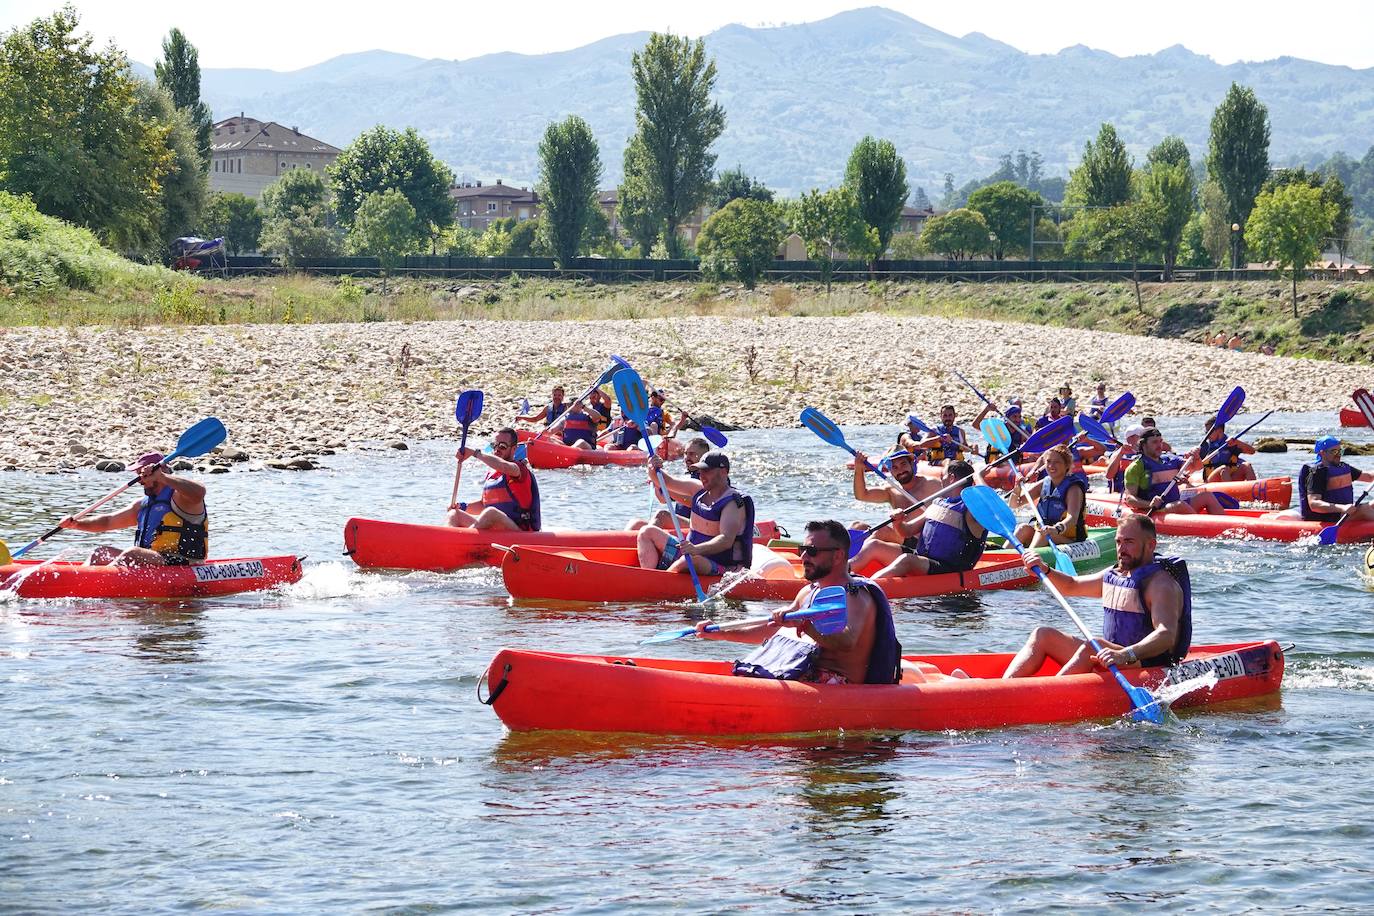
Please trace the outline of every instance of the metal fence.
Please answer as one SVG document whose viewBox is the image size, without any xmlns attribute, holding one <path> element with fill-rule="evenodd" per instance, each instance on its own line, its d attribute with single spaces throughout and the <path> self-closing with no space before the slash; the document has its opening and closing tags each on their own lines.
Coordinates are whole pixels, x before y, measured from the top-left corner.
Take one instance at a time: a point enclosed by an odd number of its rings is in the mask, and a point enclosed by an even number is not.
<svg viewBox="0 0 1374 916">
<path fill-rule="evenodd" d="M 1163 265 L 1073 261 L 893 260 L 870 263 L 859 261 L 837 261 L 832 264 L 831 279 L 838 283 L 871 281 L 986 282 L 1105 282 L 1122 281 L 1163 282 Z M 497 280 L 512 277 L 557 277 L 602 282 L 704 280 L 697 260 L 614 259 L 580 258 L 567 270 L 559 270 L 552 258 L 408 256 L 391 272 L 393 276 L 425 277 L 449 280 Z M 380 277 L 381 265 L 375 257 L 314 259 L 286 268 L 274 258 L 263 256 L 228 257 L 226 271 L 230 275 L 264 275 L 293 272 L 330 276 Z M 764 280 L 778 282 L 823 282 L 826 274 L 817 262 L 777 260 L 766 270 Z M 1273 280 L 1277 274 L 1273 270 L 1175 269 L 1174 281 Z M 1372 275 L 1351 270 L 1322 269 L 1305 271 L 1304 278 L 1337 280 L 1374 279 Z"/>
</svg>

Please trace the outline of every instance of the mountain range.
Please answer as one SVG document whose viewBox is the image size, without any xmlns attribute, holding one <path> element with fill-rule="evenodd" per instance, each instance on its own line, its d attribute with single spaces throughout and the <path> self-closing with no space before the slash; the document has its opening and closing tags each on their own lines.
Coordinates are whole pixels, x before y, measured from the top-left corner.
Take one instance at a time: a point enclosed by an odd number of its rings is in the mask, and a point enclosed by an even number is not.
<svg viewBox="0 0 1374 916">
<path fill-rule="evenodd" d="M 719 72 L 715 95 L 727 113 L 727 127 L 717 146 L 719 169 L 738 166 L 785 194 L 839 183 L 852 145 L 867 133 L 892 140 L 907 163 L 910 180 L 936 196 L 947 171 L 960 183 L 991 172 L 1002 154 L 1020 149 L 1042 153 L 1046 174 L 1067 174 L 1103 121 L 1111 121 L 1138 160 L 1166 134 L 1184 137 L 1197 160 L 1205 154 L 1210 116 L 1232 82 L 1250 86 L 1268 107 L 1272 123 L 1271 159 L 1276 165 L 1317 161 L 1340 149 L 1360 157 L 1374 139 L 1374 72 L 1290 58 L 1222 65 L 1177 45 L 1150 55 L 1123 57 L 1077 45 L 1053 54 L 1030 54 L 976 32 L 957 38 L 890 10 L 874 7 L 847 12 L 813 23 L 763 28 L 730 25 L 704 37 Z M 635 106 L 629 59 L 650 37 L 644 32 L 618 35 L 569 51 L 536 55 L 496 53 L 461 61 L 426 59 L 384 51 L 349 54 L 291 72 L 251 69 L 204 69 L 201 94 L 219 119 L 240 112 L 297 127 L 340 147 L 374 124 L 416 128 L 457 175 L 526 184 L 537 176 L 537 145 L 547 123 L 573 113 L 588 120 L 601 146 L 605 187 L 619 180 L 624 143 L 632 132 Z"/>
</svg>

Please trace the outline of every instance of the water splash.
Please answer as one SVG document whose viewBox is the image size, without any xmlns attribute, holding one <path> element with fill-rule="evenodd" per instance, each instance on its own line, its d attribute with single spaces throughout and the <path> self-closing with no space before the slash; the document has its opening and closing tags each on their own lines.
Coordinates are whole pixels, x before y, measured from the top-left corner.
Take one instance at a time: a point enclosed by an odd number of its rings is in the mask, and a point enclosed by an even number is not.
<svg viewBox="0 0 1374 916">
<path fill-rule="evenodd" d="M 286 587 L 285 592 L 292 597 L 305 600 L 315 600 L 351 597 L 375 598 L 399 595 L 408 591 L 408 586 L 398 578 L 364 574 L 355 567 L 338 562 L 330 561 L 307 566 L 300 581 Z"/>
<path fill-rule="evenodd" d="M 1174 683 L 1166 681 L 1152 691 L 1161 705 L 1167 708 L 1171 704 L 1186 695 L 1197 690 L 1209 690 L 1219 682 L 1219 678 L 1214 670 Z"/>
</svg>

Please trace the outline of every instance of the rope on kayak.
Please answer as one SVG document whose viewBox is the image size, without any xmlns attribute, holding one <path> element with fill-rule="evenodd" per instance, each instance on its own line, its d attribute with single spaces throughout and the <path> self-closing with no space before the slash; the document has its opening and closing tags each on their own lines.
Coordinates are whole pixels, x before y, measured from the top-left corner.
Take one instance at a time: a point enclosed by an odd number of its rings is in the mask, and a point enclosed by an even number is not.
<svg viewBox="0 0 1374 916">
<path fill-rule="evenodd" d="M 476 690 L 478 700 L 485 705 L 493 705 L 508 685 L 507 675 L 512 671 L 511 663 L 505 663 L 501 678 L 485 699 L 482 695 L 482 688 L 488 677 L 488 672 L 484 670 L 477 683 Z"/>
</svg>

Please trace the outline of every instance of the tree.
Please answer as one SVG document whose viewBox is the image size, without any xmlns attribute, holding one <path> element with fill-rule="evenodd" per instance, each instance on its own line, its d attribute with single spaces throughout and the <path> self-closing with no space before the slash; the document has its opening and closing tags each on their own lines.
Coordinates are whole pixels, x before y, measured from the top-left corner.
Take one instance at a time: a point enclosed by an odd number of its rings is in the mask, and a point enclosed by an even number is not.
<svg viewBox="0 0 1374 916">
<path fill-rule="evenodd" d="M 1138 308 L 1143 310 L 1138 267 L 1138 263 L 1159 247 L 1159 230 L 1161 215 L 1156 205 L 1146 200 L 1136 200 L 1110 208 L 1083 212 L 1074 220 L 1070 231 L 1069 250 L 1071 256 L 1110 260 L 1125 260 L 1131 262 Z"/>
<path fill-rule="evenodd" d="M 914 232 L 899 232 L 894 234 L 890 247 L 891 252 L 894 260 L 916 260 L 920 258 L 922 251 L 919 235 Z"/>
<path fill-rule="evenodd" d="M 891 142 L 866 136 L 852 149 L 846 168 L 845 183 L 854 193 L 861 219 L 877 233 L 877 256 L 886 250 L 897 227 L 909 192 L 904 163 Z"/>
<path fill-rule="evenodd" d="M 163 178 L 158 192 L 159 206 L 156 233 L 162 244 L 159 254 L 165 258 L 171 240 L 195 231 L 200 225 L 209 192 L 208 180 L 197 144 L 196 131 L 186 110 L 177 108 L 166 88 L 141 81 L 137 90 L 137 112 L 150 122 L 168 125 L 166 144 L 173 156 L 171 168 Z"/>
<path fill-rule="evenodd" d="M 648 218 L 662 228 L 669 250 L 676 255 L 681 246 L 677 229 L 706 199 L 717 158 L 709 150 L 725 129 L 724 109 L 710 99 L 717 75 L 714 62 L 707 59 L 703 42 L 654 32 L 643 50 L 633 55 L 631 64 L 637 101 L 634 163 L 626 150 L 626 182 L 631 183 L 631 166 L 635 167 L 634 181 L 640 182 L 634 193 L 641 195 Z"/>
<path fill-rule="evenodd" d="M 739 199 L 751 199 L 769 202 L 774 202 L 774 192 L 757 179 L 746 175 L 741 167 L 720 173 L 718 180 L 713 185 L 710 200 L 713 209 L 718 210 L 722 208 L 732 200 Z"/>
<path fill-rule="evenodd" d="M 1220 187 L 1226 202 L 1225 220 L 1227 224 L 1237 224 L 1243 232 L 1257 196 L 1261 190 L 1269 168 L 1268 150 L 1270 137 L 1270 126 L 1266 107 L 1260 103 L 1251 89 L 1233 83 L 1211 118 L 1208 155 L 1206 161 L 1209 176 Z"/>
<path fill-rule="evenodd" d="M 1338 174 L 1326 175 L 1300 167 L 1280 169 L 1270 174 L 1263 184 L 1262 191 L 1269 191 L 1285 185 L 1298 184 L 1321 189 L 1323 201 L 1335 207 L 1335 215 L 1332 222 L 1332 239 L 1340 255 L 1344 258 L 1347 236 L 1351 227 L 1353 202 Z"/>
<path fill-rule="evenodd" d="M 1113 125 L 1109 123 L 1102 123 L 1096 140 L 1085 143 L 1082 159 L 1078 167 L 1071 172 L 1066 199 L 1076 204 L 1091 207 L 1111 207 L 1126 203 L 1131 197 L 1132 162 Z"/>
<path fill-rule="evenodd" d="M 583 245 L 586 232 L 594 214 L 602 213 L 596 194 L 602 170 L 596 141 L 588 124 L 578 116 L 570 116 L 560 123 L 550 123 L 539 146 L 541 179 L 538 186 L 544 234 L 560 269 L 569 269 Z"/>
<path fill-rule="evenodd" d="M 280 254 L 287 266 L 299 266 L 304 260 L 331 257 L 338 254 L 340 247 L 339 235 L 332 225 L 326 187 L 322 176 L 313 170 L 292 169 L 263 191 L 264 225 L 259 244 L 263 251 Z"/>
<path fill-rule="evenodd" d="M 1001 260 L 1008 254 L 1028 254 L 1032 207 L 1043 207 L 1045 202 L 1041 195 L 1010 181 L 1003 181 L 978 189 L 969 196 L 968 208 L 983 215 L 990 234 L 990 250 L 994 259 Z"/>
<path fill-rule="evenodd" d="M 363 199 L 370 193 L 392 189 L 401 191 L 416 212 L 417 231 L 431 241 L 432 250 L 437 250 L 438 241 L 445 229 L 453 223 L 453 202 L 448 192 L 453 180 L 452 172 L 432 155 L 426 141 L 412 128 L 399 131 L 379 125 L 355 138 L 328 169 L 334 197 L 334 206 L 339 224 L 346 229 L 352 226 L 354 216 Z"/>
<path fill-rule="evenodd" d="M 1172 278 L 1174 268 L 1177 262 L 1184 232 L 1196 209 L 1196 191 L 1191 164 L 1186 145 L 1178 137 L 1169 137 L 1153 148 L 1147 156 L 1147 167 L 1138 174 L 1139 196 L 1154 208 L 1159 215 L 1158 237 L 1167 280 Z"/>
<path fill-rule="evenodd" d="M 933 206 L 924 187 L 918 186 L 912 191 L 911 202 L 911 206 L 918 211 L 928 211 L 933 210 Z"/>
<path fill-rule="evenodd" d="M 0 189 L 29 195 L 41 212 L 93 230 L 105 243 L 126 249 L 144 248 L 156 239 L 161 218 L 160 181 L 174 165 L 174 155 L 167 145 L 171 124 L 141 118 L 136 107 L 137 82 L 123 53 L 112 47 L 96 53 L 90 34 L 76 34 L 80 18 L 73 7 L 66 6 L 51 15 L 6 33 L 0 41 Z"/>
<path fill-rule="evenodd" d="M 356 254 L 371 254 L 379 259 L 383 277 L 382 296 L 387 294 L 389 273 L 406 254 L 419 250 L 422 240 L 417 229 L 418 224 L 415 211 L 407 199 L 399 190 L 389 189 L 382 192 L 372 192 L 364 198 L 354 216 L 354 222 L 347 239 L 350 251 Z"/>
<path fill-rule="evenodd" d="M 213 192 L 202 215 L 202 228 L 208 238 L 222 237 L 230 253 L 237 256 L 243 252 L 257 249 L 258 241 L 263 229 L 263 216 L 256 201 L 244 194 Z"/>
<path fill-rule="evenodd" d="M 1218 183 L 1209 178 L 1203 185 L 1201 194 L 1202 216 L 1202 246 L 1210 258 L 1212 266 L 1223 265 L 1233 247 L 1231 223 L 1227 216 L 1227 203 L 1225 195 Z"/>
<path fill-rule="evenodd" d="M 172 28 L 162 43 L 163 59 L 154 64 L 157 85 L 167 90 L 176 108 L 184 112 L 195 133 L 196 145 L 202 165 L 201 171 L 208 173 L 210 166 L 210 145 L 212 125 L 211 110 L 201 99 L 201 73 L 198 61 L 198 51 L 178 28 Z"/>
<path fill-rule="evenodd" d="M 987 250 L 989 243 L 989 232 L 987 224 L 982 214 L 967 208 L 960 208 L 927 220 L 920 237 L 923 249 L 942 255 L 949 260 L 961 260 L 972 257 Z"/>
<path fill-rule="evenodd" d="M 511 241 L 511 232 L 497 223 L 501 221 L 493 221 L 481 234 L 477 240 L 477 254 L 482 257 L 501 257 L 506 255 Z"/>
<path fill-rule="evenodd" d="M 863 238 L 869 231 L 859 214 L 857 200 L 851 188 L 841 187 L 823 192 L 815 188 L 803 194 L 791 211 L 791 228 L 803 240 L 809 258 L 819 264 L 828 293 L 831 287 L 836 249 L 842 247 L 853 247 L 854 240 Z M 865 238 L 863 247 L 870 247 L 869 241 Z M 871 240 L 871 246 L 876 246 L 876 237 Z"/>
<path fill-rule="evenodd" d="M 1281 186 L 1259 193 L 1245 229 L 1245 244 L 1263 259 L 1276 262 L 1281 270 L 1286 268 L 1291 272 L 1293 315 L 1298 318 L 1297 285 L 1301 270 L 1318 258 L 1322 249 L 1322 242 L 1330 233 L 1332 224 L 1337 215 L 1337 205 L 1323 200 L 1321 188 L 1296 183 Z"/>
<path fill-rule="evenodd" d="M 784 236 L 785 227 L 779 207 L 771 202 L 743 198 L 734 200 L 706 220 L 698 237 L 697 250 L 702 260 L 702 270 L 712 274 L 739 278 L 747 289 L 752 289 L 771 263 Z"/>
</svg>

